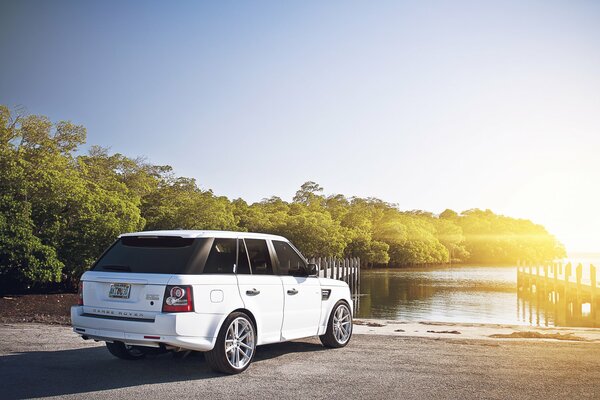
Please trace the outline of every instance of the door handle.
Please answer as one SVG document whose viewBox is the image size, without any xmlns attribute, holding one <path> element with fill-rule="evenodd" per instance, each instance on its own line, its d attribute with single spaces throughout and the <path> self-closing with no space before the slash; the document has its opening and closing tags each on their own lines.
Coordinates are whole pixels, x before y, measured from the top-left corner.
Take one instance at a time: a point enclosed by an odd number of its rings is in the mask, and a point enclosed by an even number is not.
<svg viewBox="0 0 600 400">
<path fill-rule="evenodd" d="M 290 295 L 296 295 L 298 292 L 298 290 L 294 288 L 294 289 L 289 290 L 286 292 Z"/>
<path fill-rule="evenodd" d="M 247 290 L 246 293 L 248 296 L 254 296 L 260 294 L 260 290 L 258 290 L 254 288 L 251 290 Z"/>
</svg>

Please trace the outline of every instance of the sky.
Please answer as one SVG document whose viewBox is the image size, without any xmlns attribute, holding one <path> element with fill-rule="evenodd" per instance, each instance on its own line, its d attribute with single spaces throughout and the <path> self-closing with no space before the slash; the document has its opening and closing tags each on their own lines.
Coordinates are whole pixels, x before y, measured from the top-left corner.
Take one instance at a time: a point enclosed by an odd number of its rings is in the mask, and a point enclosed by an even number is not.
<svg viewBox="0 0 600 400">
<path fill-rule="evenodd" d="M 405 210 L 420 209 L 438 213 L 449 207 L 457 211 L 480 208 L 542 224 L 572 251 L 600 251 L 600 1 L 471 1 L 423 2 L 281 1 L 147 2 L 125 1 L 0 1 L 0 6 L 0 103 L 26 113 L 47 115 L 52 121 L 69 120 L 88 128 L 88 145 L 97 144 L 132 157 L 143 156 L 155 164 L 170 164 L 178 175 L 196 178 L 201 188 L 252 202 L 275 195 L 289 200 L 304 181 L 317 181 L 328 194 L 381 198 Z"/>
</svg>

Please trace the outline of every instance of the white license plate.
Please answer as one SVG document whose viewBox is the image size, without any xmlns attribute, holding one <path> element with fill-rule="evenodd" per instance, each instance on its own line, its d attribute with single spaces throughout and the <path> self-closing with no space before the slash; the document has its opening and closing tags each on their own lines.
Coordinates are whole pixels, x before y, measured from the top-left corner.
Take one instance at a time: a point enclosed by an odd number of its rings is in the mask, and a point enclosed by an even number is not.
<svg viewBox="0 0 600 400">
<path fill-rule="evenodd" d="M 131 284 L 118 283 L 114 283 L 110 285 L 109 296 L 111 298 L 113 298 L 128 299 L 130 295 Z"/>
</svg>

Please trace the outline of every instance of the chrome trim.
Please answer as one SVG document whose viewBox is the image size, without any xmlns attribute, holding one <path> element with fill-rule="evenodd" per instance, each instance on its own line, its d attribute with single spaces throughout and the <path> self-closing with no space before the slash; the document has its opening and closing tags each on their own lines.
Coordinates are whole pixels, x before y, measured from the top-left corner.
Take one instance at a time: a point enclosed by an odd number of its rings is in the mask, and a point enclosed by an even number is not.
<svg viewBox="0 0 600 400">
<path fill-rule="evenodd" d="M 118 320 L 129 321 L 152 323 L 156 321 L 154 318 L 150 319 L 146 318 L 124 317 L 111 315 L 97 314 L 88 313 L 84 313 L 80 316 L 95 318 L 104 319 Z"/>
</svg>

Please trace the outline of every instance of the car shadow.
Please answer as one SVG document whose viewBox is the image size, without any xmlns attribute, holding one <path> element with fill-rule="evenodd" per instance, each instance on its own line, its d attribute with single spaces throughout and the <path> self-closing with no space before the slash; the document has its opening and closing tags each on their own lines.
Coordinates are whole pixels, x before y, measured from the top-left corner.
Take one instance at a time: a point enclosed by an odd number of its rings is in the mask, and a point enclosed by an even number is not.
<svg viewBox="0 0 600 400">
<path fill-rule="evenodd" d="M 104 346 L 97 346 L 71 350 L 51 351 L 37 351 L 14 353 L 0 356 L 0 380 L 4 383 L 0 397 L 5 400 L 77 394 L 151 384 L 187 381 L 225 377 L 225 375 L 212 371 L 204 360 L 203 353 L 194 353 L 182 359 L 175 359 L 170 353 L 148 357 L 142 360 L 134 361 L 119 360 L 111 355 Z M 259 363 L 291 353 L 312 352 L 324 350 L 322 346 L 316 343 L 295 341 L 268 345 L 258 347 L 254 362 Z"/>
</svg>

